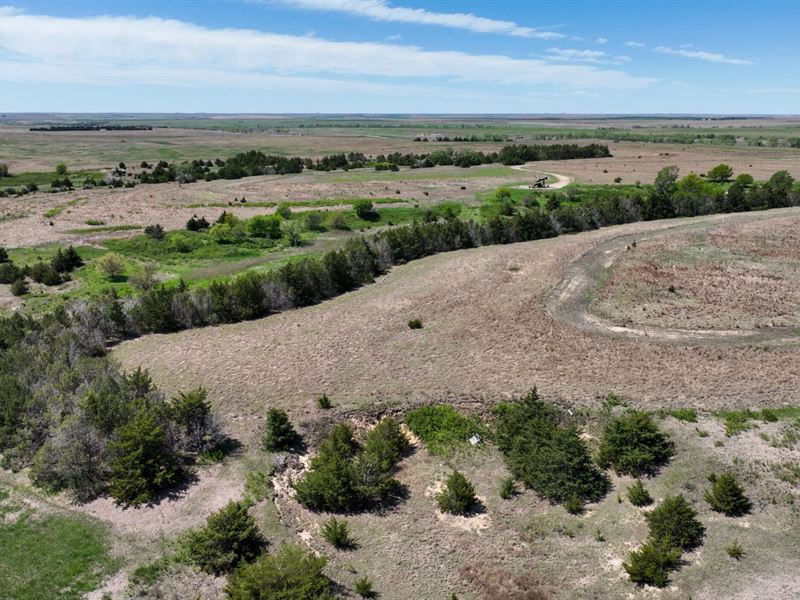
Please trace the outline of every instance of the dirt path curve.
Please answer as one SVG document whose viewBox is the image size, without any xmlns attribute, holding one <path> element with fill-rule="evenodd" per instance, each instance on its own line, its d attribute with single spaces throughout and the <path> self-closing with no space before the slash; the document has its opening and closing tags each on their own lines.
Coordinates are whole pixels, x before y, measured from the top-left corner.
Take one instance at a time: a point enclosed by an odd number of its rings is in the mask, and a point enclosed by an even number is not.
<svg viewBox="0 0 800 600">
<path fill-rule="evenodd" d="M 522 165 L 512 165 L 511 168 L 516 170 L 546 175 L 554 178 L 557 180 L 555 183 L 549 184 L 547 188 L 533 188 L 527 185 L 520 186 L 516 186 L 516 189 L 541 189 L 545 190 L 560 189 L 572 183 L 573 179 L 565 175 L 542 171 L 534 168 L 535 162 Z"/>
<path fill-rule="evenodd" d="M 786 209 L 778 212 L 730 215 L 716 215 L 703 219 L 679 220 L 675 225 L 651 232 L 620 235 L 597 244 L 566 269 L 563 279 L 553 290 L 545 302 L 547 311 L 558 320 L 587 332 L 610 336 L 622 336 L 656 342 L 698 345 L 797 345 L 800 340 L 800 331 L 792 327 L 774 327 L 754 331 L 740 330 L 704 330 L 665 328 L 650 326 L 622 326 L 589 312 L 594 290 L 601 286 L 604 274 L 630 244 L 685 231 L 701 232 L 719 226 L 722 221 L 751 222 L 787 217 Z M 799 209 L 788 209 L 796 214 L 800 214 Z"/>
</svg>

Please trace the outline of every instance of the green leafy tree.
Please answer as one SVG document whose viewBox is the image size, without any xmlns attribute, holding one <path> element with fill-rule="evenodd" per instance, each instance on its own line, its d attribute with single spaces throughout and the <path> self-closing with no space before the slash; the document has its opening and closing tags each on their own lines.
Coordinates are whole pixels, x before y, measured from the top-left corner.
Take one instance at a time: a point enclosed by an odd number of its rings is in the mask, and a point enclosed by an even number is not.
<svg viewBox="0 0 800 600">
<path fill-rule="evenodd" d="M 353 204 L 353 209 L 357 217 L 363 220 L 372 221 L 377 220 L 379 216 L 375 210 L 372 201 L 365 199 L 358 199 Z"/>
<path fill-rule="evenodd" d="M 751 508 L 751 503 L 744 493 L 743 489 L 733 474 L 725 474 L 717 476 L 711 475 L 712 488 L 705 492 L 704 497 L 714 510 L 729 516 L 740 516 L 747 513 Z"/>
<path fill-rule="evenodd" d="M 286 411 L 278 408 L 272 408 L 267 412 L 266 431 L 263 440 L 263 445 L 266 450 L 273 451 L 284 451 L 288 450 L 298 441 L 299 437 L 290 420 Z"/>
<path fill-rule="evenodd" d="M 254 519 L 249 513 L 250 504 L 243 501 L 229 503 L 208 517 L 206 524 L 203 528 L 191 531 L 187 534 L 182 544 L 187 561 L 198 566 L 203 571 L 217 575 L 232 571 L 240 562 L 249 562 L 257 557 L 263 544 Z"/>
<path fill-rule="evenodd" d="M 730 180 L 733 175 L 733 169 L 728 165 L 723 163 L 716 166 L 709 170 L 707 174 L 707 178 L 711 181 L 721 182 Z"/>
<path fill-rule="evenodd" d="M 448 478 L 442 491 L 436 495 L 436 501 L 441 511 L 456 515 L 465 515 L 477 503 L 477 499 L 474 487 L 464 475 L 455 470 Z"/>
<path fill-rule="evenodd" d="M 110 252 L 98 258 L 95 264 L 98 271 L 110 279 L 116 278 L 120 276 L 124 273 L 125 265 L 124 259 L 116 253 Z"/>
<path fill-rule="evenodd" d="M 658 542 L 648 541 L 645 545 L 630 553 L 627 563 L 623 563 L 623 568 L 628 574 L 631 581 L 640 585 L 649 585 L 657 587 L 664 587 L 668 584 L 669 574 L 679 566 L 681 553 L 679 549 Z"/>
<path fill-rule="evenodd" d="M 66 175 L 67 171 L 67 167 L 65 163 L 60 163 L 55 166 L 55 171 L 57 175 L 62 176 Z"/>
<path fill-rule="evenodd" d="M 656 508 L 645 515 L 650 531 L 650 538 L 682 550 L 690 550 L 700 545 L 704 535 L 704 528 L 697 518 L 697 513 L 681 495 L 677 496 L 668 497 Z"/>
<path fill-rule="evenodd" d="M 229 579 L 226 592 L 231 600 L 334 600 L 331 582 L 323 573 L 327 561 L 326 557 L 318 557 L 311 552 L 292 545 L 283 545 L 276 555 L 262 555 L 256 562 L 241 565 Z"/>
<path fill-rule="evenodd" d="M 116 438 L 109 446 L 112 454 L 110 492 L 117 503 L 126 506 L 136 506 L 153 500 L 158 492 L 176 483 L 180 476 L 180 465 L 174 450 L 170 447 L 166 421 L 161 410 L 149 402 L 141 401 L 129 420 L 117 429 Z"/>
<path fill-rule="evenodd" d="M 667 462 L 673 453 L 673 446 L 666 436 L 658 428 L 648 413 L 637 411 L 630 411 L 613 419 L 606 425 L 601 442 L 598 459 L 599 464 L 604 467 L 612 466 L 618 474 L 626 474 L 638 477 L 642 475 L 654 473 L 661 466 Z"/>
</svg>

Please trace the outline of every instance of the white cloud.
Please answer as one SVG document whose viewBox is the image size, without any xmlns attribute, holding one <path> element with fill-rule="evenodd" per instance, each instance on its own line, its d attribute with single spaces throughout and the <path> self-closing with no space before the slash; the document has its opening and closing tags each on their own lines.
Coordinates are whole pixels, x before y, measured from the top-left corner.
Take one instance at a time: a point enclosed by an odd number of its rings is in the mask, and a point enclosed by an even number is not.
<svg viewBox="0 0 800 600">
<path fill-rule="evenodd" d="M 719 53 L 715 53 L 698 50 L 692 50 L 684 49 L 692 46 L 690 45 L 686 46 L 682 46 L 680 50 L 662 46 L 654 48 L 656 52 L 701 60 L 714 63 L 737 65 L 753 65 L 753 61 L 731 58 Z"/>
<path fill-rule="evenodd" d="M 595 50 L 566 49 L 555 47 L 546 50 L 545 58 L 571 62 L 579 62 L 601 64 L 620 64 L 631 61 L 631 57 L 611 55 L 603 51 Z"/>
<path fill-rule="evenodd" d="M 634 41 L 627 41 L 623 44 L 628 47 L 641 48 L 646 47 L 646 44 L 640 42 Z"/>
<path fill-rule="evenodd" d="M 548 39 L 563 39 L 565 35 L 557 32 L 545 31 L 535 28 L 521 26 L 514 22 L 480 17 L 470 13 L 449 13 L 435 12 L 424 9 L 390 6 L 388 0 L 281 0 L 285 4 L 305 9 L 345 13 L 381 21 L 409 23 L 427 25 L 434 25 L 462 29 L 479 33 L 494 33 L 518 37 Z"/>
<path fill-rule="evenodd" d="M 608 38 L 602 37 L 598 37 L 595 42 L 601 45 L 605 44 L 609 41 Z"/>
<path fill-rule="evenodd" d="M 385 85 L 384 79 L 397 81 L 428 80 L 439 86 L 469 83 L 500 85 L 550 85 L 573 89 L 579 88 L 628 90 L 646 87 L 655 80 L 629 75 L 621 71 L 581 65 L 550 64 L 543 60 L 517 59 L 499 55 L 476 55 L 452 51 L 427 51 L 416 47 L 393 44 L 331 41 L 314 37 L 293 36 L 239 29 L 211 29 L 180 21 L 155 18 L 112 17 L 66 18 L 24 14 L 0 18 L 0 80 L 18 79 L 48 81 L 53 72 L 96 83 L 130 82 L 214 86 L 224 82 L 241 81 L 267 89 L 278 81 L 283 85 L 294 76 L 310 77 L 315 81 L 356 81 L 361 85 Z"/>
<path fill-rule="evenodd" d="M 763 88 L 749 89 L 747 93 L 760 94 L 800 94 L 800 88 L 782 87 L 775 87 L 771 88 Z"/>
<path fill-rule="evenodd" d="M 0 6 L 0 16 L 7 16 L 16 14 L 20 14 L 22 11 L 16 7 L 10 6 Z"/>
</svg>

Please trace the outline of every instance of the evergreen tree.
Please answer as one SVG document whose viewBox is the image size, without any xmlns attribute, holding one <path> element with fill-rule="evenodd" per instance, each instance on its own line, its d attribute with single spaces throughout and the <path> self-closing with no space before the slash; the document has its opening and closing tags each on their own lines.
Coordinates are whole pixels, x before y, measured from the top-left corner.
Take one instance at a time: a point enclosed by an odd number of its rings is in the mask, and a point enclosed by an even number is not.
<svg viewBox="0 0 800 600">
<path fill-rule="evenodd" d="M 298 441 L 299 437 L 291 423 L 287 414 L 283 409 L 273 408 L 268 411 L 266 425 L 266 431 L 263 440 L 263 445 L 266 450 L 273 451 L 284 451 L 288 450 Z"/>
<path fill-rule="evenodd" d="M 116 430 L 117 439 L 110 444 L 112 456 L 110 493 L 117 503 L 126 506 L 135 506 L 151 501 L 159 491 L 176 483 L 180 474 L 180 466 L 175 452 L 169 445 L 169 439 L 166 422 L 161 411 L 150 402 L 144 401 L 139 403 L 130 420 Z"/>
<path fill-rule="evenodd" d="M 655 509 L 645 515 L 650 531 L 650 539 L 660 542 L 681 550 L 690 550 L 700 545 L 704 534 L 704 528 L 697 518 L 697 513 L 688 503 L 682 495 L 668 497 Z"/>
<path fill-rule="evenodd" d="M 658 428 L 648 413 L 637 411 L 631 411 L 613 419 L 607 425 L 603 433 L 599 453 L 598 461 L 602 467 L 612 466 L 618 474 L 627 474 L 637 477 L 655 472 L 658 468 L 669 460 L 673 453 L 672 444 Z"/>
<path fill-rule="evenodd" d="M 441 511 L 456 515 L 465 515 L 477 502 L 474 487 L 464 475 L 455 470 L 448 478 L 444 487 L 440 493 L 435 498 Z"/>
<path fill-rule="evenodd" d="M 749 499 L 745 496 L 744 491 L 733 474 L 725 474 L 718 476 L 711 475 L 710 479 L 712 485 L 711 489 L 705 492 L 704 497 L 714 510 L 729 516 L 740 516 L 749 512 L 751 505 Z"/>
</svg>

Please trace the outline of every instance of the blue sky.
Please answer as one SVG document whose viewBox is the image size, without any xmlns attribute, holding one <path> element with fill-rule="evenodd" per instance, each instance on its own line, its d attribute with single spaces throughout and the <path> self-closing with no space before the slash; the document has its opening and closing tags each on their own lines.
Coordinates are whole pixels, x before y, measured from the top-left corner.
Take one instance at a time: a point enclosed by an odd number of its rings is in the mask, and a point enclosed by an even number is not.
<svg viewBox="0 0 800 600">
<path fill-rule="evenodd" d="M 800 114 L 800 1 L 668 1 L 571 1 L 371 0 L 83 1 L 0 1 L 0 111 L 13 112 L 450 113 L 711 113 Z"/>
</svg>

